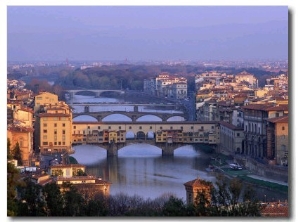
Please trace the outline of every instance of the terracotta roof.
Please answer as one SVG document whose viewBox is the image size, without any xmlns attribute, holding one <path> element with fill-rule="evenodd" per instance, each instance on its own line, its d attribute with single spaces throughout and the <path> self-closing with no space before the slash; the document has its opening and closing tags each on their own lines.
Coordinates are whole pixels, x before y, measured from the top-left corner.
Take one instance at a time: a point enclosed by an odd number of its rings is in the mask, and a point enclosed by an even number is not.
<svg viewBox="0 0 300 222">
<path fill-rule="evenodd" d="M 284 105 L 275 106 L 266 108 L 266 111 L 275 111 L 277 110 L 282 111 L 280 110 L 288 111 L 288 105 L 286 105 L 282 104 Z"/>
<path fill-rule="evenodd" d="M 289 217 L 289 206 L 286 204 L 274 203 L 270 203 L 272 204 L 268 204 L 265 208 L 264 207 L 261 211 L 262 216 L 267 217 Z"/>
<path fill-rule="evenodd" d="M 33 110 L 31 108 L 22 106 L 20 109 L 20 110 L 25 111 L 32 113 L 33 113 Z"/>
<path fill-rule="evenodd" d="M 12 124 L 7 126 L 7 130 L 15 132 L 32 132 L 34 131 L 33 127 L 23 126 Z"/>
<path fill-rule="evenodd" d="M 253 104 L 247 105 L 242 107 L 242 109 L 258 110 L 271 111 L 282 110 L 287 111 L 288 109 L 288 105 L 279 105 L 275 106 L 275 105 L 268 103 L 264 103 L 266 104 Z"/>
<path fill-rule="evenodd" d="M 70 114 L 55 113 L 41 113 L 37 115 L 40 117 L 70 117 Z"/>
<path fill-rule="evenodd" d="M 184 186 L 187 186 L 194 187 L 206 185 L 207 186 L 211 186 L 211 182 L 206 181 L 204 180 L 200 180 L 202 179 L 198 178 L 191 181 L 187 181 L 189 182 L 184 183 Z"/>
<path fill-rule="evenodd" d="M 49 168 L 63 168 L 78 167 L 85 167 L 85 165 L 79 164 L 61 164 L 57 165 L 54 165 Z"/>
<path fill-rule="evenodd" d="M 288 123 L 289 121 L 289 120 L 288 116 L 280 116 L 282 117 L 269 118 L 267 121 L 274 123 Z"/>
<path fill-rule="evenodd" d="M 243 130 L 243 128 L 238 127 L 232 124 L 222 121 L 220 121 L 220 125 L 226 126 L 225 127 L 230 129 L 233 130 Z"/>
</svg>

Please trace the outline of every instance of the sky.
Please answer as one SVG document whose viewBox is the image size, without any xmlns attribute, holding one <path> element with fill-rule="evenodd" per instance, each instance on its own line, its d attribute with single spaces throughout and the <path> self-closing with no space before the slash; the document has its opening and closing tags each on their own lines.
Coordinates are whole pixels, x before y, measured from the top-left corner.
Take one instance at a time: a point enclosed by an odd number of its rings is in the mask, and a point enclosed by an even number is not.
<svg viewBox="0 0 300 222">
<path fill-rule="evenodd" d="M 7 61 L 53 61 L 78 60 L 107 61 L 112 60 L 147 61 L 170 60 L 242 60 L 265 59 L 288 59 L 288 6 L 282 6 L 7 6 Z"/>
</svg>

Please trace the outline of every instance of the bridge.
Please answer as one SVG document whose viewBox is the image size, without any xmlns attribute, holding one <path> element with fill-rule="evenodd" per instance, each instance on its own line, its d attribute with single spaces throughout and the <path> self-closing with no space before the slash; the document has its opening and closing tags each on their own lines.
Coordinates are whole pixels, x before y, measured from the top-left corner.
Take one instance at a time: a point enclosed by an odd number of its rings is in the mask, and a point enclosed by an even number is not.
<svg viewBox="0 0 300 222">
<path fill-rule="evenodd" d="M 103 111 L 99 112 L 89 112 L 77 113 L 73 113 L 73 118 L 75 118 L 79 116 L 86 115 L 93 117 L 99 122 L 100 122 L 106 117 L 115 114 L 120 114 L 126 116 L 131 119 L 132 122 L 136 122 L 138 118 L 148 115 L 151 115 L 159 117 L 164 122 L 168 121 L 168 119 L 172 117 L 179 116 L 185 119 L 186 121 L 187 117 L 186 114 L 180 113 L 166 113 L 146 112 L 135 112 L 117 111 Z"/>
<path fill-rule="evenodd" d="M 96 90 L 90 89 L 83 89 L 79 90 L 66 90 L 64 91 L 70 95 L 70 99 L 72 99 L 74 96 L 75 95 L 79 92 L 92 92 L 94 93 L 96 97 L 100 97 L 101 93 L 106 92 L 116 92 L 122 94 L 126 93 L 125 92 L 124 90 L 98 90 L 94 89 Z"/>
<path fill-rule="evenodd" d="M 174 155 L 174 150 L 186 144 L 206 144 L 214 146 L 218 145 L 220 141 L 220 130 L 219 123 L 215 121 L 203 122 L 189 122 L 185 121 L 181 122 L 73 122 L 72 141 L 73 146 L 84 144 L 97 145 L 107 150 L 107 156 L 116 156 L 119 150 L 128 145 L 134 143 L 145 143 L 153 145 L 162 149 L 162 155 Z"/>
</svg>

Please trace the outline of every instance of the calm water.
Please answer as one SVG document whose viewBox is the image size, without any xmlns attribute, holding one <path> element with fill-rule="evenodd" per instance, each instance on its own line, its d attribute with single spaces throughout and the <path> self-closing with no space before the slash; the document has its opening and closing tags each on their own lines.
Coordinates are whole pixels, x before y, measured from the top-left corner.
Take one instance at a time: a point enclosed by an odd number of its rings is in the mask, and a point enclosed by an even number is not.
<svg viewBox="0 0 300 222">
<path fill-rule="evenodd" d="M 83 145 L 73 147 L 76 153 L 72 155 L 79 163 L 87 165 L 86 173 L 98 176 L 111 182 L 111 195 L 122 192 L 132 195 L 138 195 L 147 198 L 155 198 L 165 193 L 171 193 L 185 200 L 185 189 L 183 184 L 198 177 L 210 181 L 214 181 L 214 177 L 208 174 L 205 170 L 209 162 L 209 156 L 196 151 L 189 145 L 178 148 L 175 152 L 173 157 L 163 157 L 161 154 L 161 149 L 151 145 L 145 144 L 133 144 L 120 149 L 117 157 L 109 158 L 106 157 L 106 150 L 97 146 Z"/>
<path fill-rule="evenodd" d="M 99 146 L 83 145 L 72 147 L 76 152 L 72 155 L 81 164 L 86 165 L 86 173 L 100 177 L 112 183 L 110 193 L 113 195 L 122 192 L 131 195 L 138 195 L 144 198 L 155 198 L 167 193 L 171 193 L 184 200 L 186 200 L 184 183 L 199 177 L 202 179 L 213 182 L 215 181 L 215 176 L 208 174 L 205 170 L 210 162 L 210 156 L 195 149 L 189 145 L 183 146 L 175 150 L 173 157 L 163 157 L 161 149 L 157 147 L 147 144 L 132 144 L 123 148 L 118 151 L 118 156 L 111 158 L 107 158 L 107 151 Z M 287 195 L 261 188 L 256 188 L 256 192 L 259 199 L 268 201 L 277 200 L 284 201 L 288 199 Z M 75 95 L 73 100 L 79 102 L 117 102 L 117 99 L 105 98 L 99 98 L 80 96 Z M 115 121 L 124 120 L 125 116 L 119 114 L 118 119 L 115 115 L 107 116 L 107 121 Z M 78 121 L 91 120 L 89 116 L 83 115 L 75 118 Z M 144 121 L 153 121 L 155 117 L 150 115 L 145 117 Z M 104 108 L 102 106 L 92 108 L 99 111 Z M 123 110 L 125 106 L 120 105 L 119 109 Z M 104 109 L 110 109 L 107 105 Z M 117 109 L 113 105 L 111 109 Z M 78 112 L 81 108 L 77 107 Z"/>
</svg>

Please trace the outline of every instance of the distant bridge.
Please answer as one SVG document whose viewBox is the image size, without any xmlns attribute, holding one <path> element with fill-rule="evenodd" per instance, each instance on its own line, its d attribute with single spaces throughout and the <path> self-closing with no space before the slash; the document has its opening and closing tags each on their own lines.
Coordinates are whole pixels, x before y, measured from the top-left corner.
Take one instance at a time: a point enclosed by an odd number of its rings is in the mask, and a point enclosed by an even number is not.
<svg viewBox="0 0 300 222">
<path fill-rule="evenodd" d="M 124 90 L 99 90 L 87 89 L 84 89 L 80 90 L 66 90 L 64 91 L 70 95 L 70 99 L 72 99 L 74 96 L 75 95 L 79 92 L 92 92 L 94 93 L 96 97 L 100 97 L 100 95 L 104 92 L 116 92 L 122 94 L 126 93 L 125 92 Z"/>
</svg>

